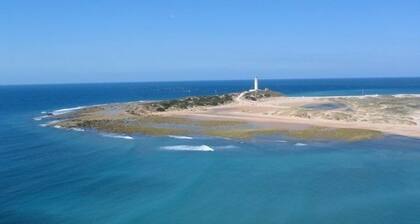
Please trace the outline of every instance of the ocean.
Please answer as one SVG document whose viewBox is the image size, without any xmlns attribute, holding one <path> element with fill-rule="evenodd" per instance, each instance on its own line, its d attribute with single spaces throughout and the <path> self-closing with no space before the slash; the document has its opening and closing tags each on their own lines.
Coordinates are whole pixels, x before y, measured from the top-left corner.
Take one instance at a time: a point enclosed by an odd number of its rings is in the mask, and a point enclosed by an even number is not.
<svg viewBox="0 0 420 224">
<path fill-rule="evenodd" d="M 378 139 L 356 142 L 306 141 L 282 137 L 261 137 L 249 140 L 233 140 L 200 136 L 175 136 L 153 137 L 136 135 L 131 138 L 119 136 L 42 127 L 42 121 L 34 120 L 45 112 L 88 105 L 127 101 L 168 99 L 194 95 L 218 94 L 246 90 L 252 87 L 252 81 L 241 81 L 161 82 L 138 83 L 0 86 L 0 223 L 24 223 L 39 224 L 62 223 L 178 223 L 182 224 L 197 223 L 323 223 L 420 224 L 420 139 L 389 135 Z M 338 79 L 260 80 L 260 87 L 273 89 L 290 96 L 310 96 L 420 93 L 420 78 L 390 78 L 386 79 Z"/>
</svg>

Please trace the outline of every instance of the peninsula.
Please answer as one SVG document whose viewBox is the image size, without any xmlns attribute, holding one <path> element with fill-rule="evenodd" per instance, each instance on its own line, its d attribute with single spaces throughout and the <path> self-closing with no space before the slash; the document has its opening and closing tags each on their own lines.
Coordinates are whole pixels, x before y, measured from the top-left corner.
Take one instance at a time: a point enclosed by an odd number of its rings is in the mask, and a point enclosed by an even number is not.
<svg viewBox="0 0 420 224">
<path fill-rule="evenodd" d="M 215 136 L 227 138 L 250 138 L 261 135 L 278 135 L 309 139 L 322 139 L 354 141 L 375 138 L 387 134 L 392 134 L 416 137 L 420 137 L 420 95 L 402 95 L 326 97 L 287 97 L 279 93 L 267 89 L 263 90 L 254 89 L 240 93 L 233 93 L 220 95 L 188 97 L 180 99 L 149 102 L 138 102 L 118 103 L 87 107 L 65 114 L 51 115 L 56 121 L 51 126 L 73 129 L 93 130 L 130 135 L 136 134 L 153 135 L 200 135 Z"/>
</svg>

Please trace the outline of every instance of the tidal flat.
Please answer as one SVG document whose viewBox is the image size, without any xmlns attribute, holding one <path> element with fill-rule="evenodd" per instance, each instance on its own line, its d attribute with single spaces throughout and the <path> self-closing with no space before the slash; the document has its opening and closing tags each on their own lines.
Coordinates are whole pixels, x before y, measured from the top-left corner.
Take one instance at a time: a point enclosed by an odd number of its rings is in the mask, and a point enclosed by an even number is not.
<svg viewBox="0 0 420 224">
<path fill-rule="evenodd" d="M 412 136 L 420 136 L 419 119 L 420 98 L 416 95 L 346 97 L 286 97 L 281 94 L 265 90 L 254 95 L 233 93 L 216 96 L 190 97 L 174 100 L 151 102 L 146 103 L 142 102 L 119 103 L 82 108 L 69 113 L 53 116 L 58 122 L 53 124 L 65 128 L 77 128 L 87 130 L 94 130 L 102 132 L 117 133 L 133 135 L 137 134 L 158 136 L 163 135 L 201 135 L 228 138 L 247 139 L 265 135 L 276 136 L 286 136 L 301 139 L 318 139 L 348 141 L 357 141 L 377 138 L 385 134 L 392 134 Z"/>
</svg>

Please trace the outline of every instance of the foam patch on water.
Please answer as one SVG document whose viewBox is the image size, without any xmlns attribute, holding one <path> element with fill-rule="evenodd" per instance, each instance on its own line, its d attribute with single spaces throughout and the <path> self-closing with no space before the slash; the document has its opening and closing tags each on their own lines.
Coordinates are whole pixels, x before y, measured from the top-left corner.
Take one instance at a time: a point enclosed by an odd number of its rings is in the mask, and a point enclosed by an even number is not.
<svg viewBox="0 0 420 224">
<path fill-rule="evenodd" d="M 73 111 L 83 109 L 87 107 L 83 106 L 78 106 L 80 107 L 67 108 L 56 110 L 51 113 L 56 116 L 58 115 L 61 115 L 72 112 Z"/>
<path fill-rule="evenodd" d="M 178 139 L 192 140 L 194 138 L 187 136 L 182 136 L 172 135 L 168 135 L 168 137 Z"/>
<path fill-rule="evenodd" d="M 71 130 L 81 132 L 86 131 L 84 129 L 80 128 L 71 128 Z"/>
<path fill-rule="evenodd" d="M 58 125 L 54 125 L 59 122 L 61 121 L 58 120 L 54 120 L 47 123 L 45 123 L 38 125 L 41 127 L 47 127 L 51 126 L 55 128 L 62 128 L 62 127 Z"/>
<path fill-rule="evenodd" d="M 307 146 L 307 144 L 303 143 L 296 143 L 295 146 Z"/>
<path fill-rule="evenodd" d="M 176 145 L 172 146 L 167 146 L 161 147 L 161 149 L 175 151 L 214 151 L 214 149 L 206 145 L 197 146 L 187 145 Z"/>
<path fill-rule="evenodd" d="M 420 97 L 420 94 L 394 94 L 396 95 L 392 95 L 397 98 L 410 97 Z"/>
<path fill-rule="evenodd" d="M 44 119 L 50 117 L 47 115 L 43 115 L 45 116 L 41 116 L 33 118 L 33 120 L 38 121 L 40 121 Z"/>
<path fill-rule="evenodd" d="M 274 142 L 283 143 L 287 143 L 289 141 L 283 140 L 277 140 Z"/>
<path fill-rule="evenodd" d="M 240 147 L 233 145 L 226 145 L 224 146 L 217 146 L 218 149 L 235 149 Z"/>
<path fill-rule="evenodd" d="M 116 138 L 131 140 L 135 139 L 134 138 L 130 136 L 124 135 L 108 134 L 100 134 L 105 137 Z"/>
</svg>

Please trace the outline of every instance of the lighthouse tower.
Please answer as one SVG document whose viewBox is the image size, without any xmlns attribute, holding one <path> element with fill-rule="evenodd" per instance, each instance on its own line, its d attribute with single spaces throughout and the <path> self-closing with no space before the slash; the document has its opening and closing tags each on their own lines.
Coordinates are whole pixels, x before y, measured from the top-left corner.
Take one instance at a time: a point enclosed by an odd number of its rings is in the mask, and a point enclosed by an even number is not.
<svg viewBox="0 0 420 224">
<path fill-rule="evenodd" d="M 253 88 L 248 91 L 250 92 L 254 92 L 259 90 L 258 82 L 258 78 L 256 76 L 254 79 L 254 87 Z"/>
<path fill-rule="evenodd" d="M 258 79 L 256 76 L 254 79 L 254 87 L 253 91 L 257 91 L 258 89 Z"/>
</svg>

